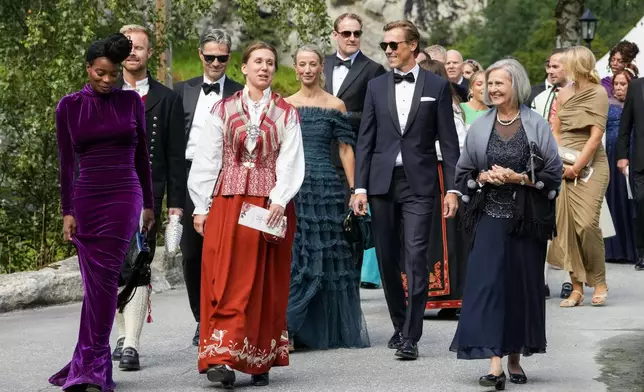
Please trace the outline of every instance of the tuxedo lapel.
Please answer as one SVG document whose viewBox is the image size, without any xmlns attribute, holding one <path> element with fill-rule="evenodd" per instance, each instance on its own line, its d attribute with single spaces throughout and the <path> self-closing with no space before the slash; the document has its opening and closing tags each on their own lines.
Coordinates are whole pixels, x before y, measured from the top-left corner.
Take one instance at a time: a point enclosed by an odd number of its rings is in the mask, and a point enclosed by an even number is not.
<svg viewBox="0 0 644 392">
<path fill-rule="evenodd" d="M 360 52 L 356 57 L 346 77 L 340 87 L 338 91 L 337 97 L 341 97 L 341 96 L 348 88 L 358 77 L 362 72 L 368 63 L 366 57 Z"/>
<path fill-rule="evenodd" d="M 388 106 L 392 121 L 395 126 L 398 133 L 402 133 L 397 110 L 395 91 L 395 85 L 393 79 L 393 71 L 390 71 L 387 77 L 387 94 Z"/>
<path fill-rule="evenodd" d="M 425 81 L 426 72 L 423 68 L 419 69 L 418 77 L 415 83 L 415 87 L 410 110 L 405 127 L 406 130 L 409 129 L 415 118 L 419 108 L 420 102 Z"/>
<path fill-rule="evenodd" d="M 198 100 L 201 90 L 201 86 L 198 79 L 193 86 L 187 83 L 184 86 L 184 93 L 185 107 L 190 120 L 189 125 L 186 130 L 186 135 L 188 135 L 191 128 L 195 113 Z"/>
<path fill-rule="evenodd" d="M 331 55 L 326 57 L 326 63 L 324 67 L 325 88 L 328 93 L 333 94 L 333 72 L 335 64 L 335 55 Z"/>
</svg>

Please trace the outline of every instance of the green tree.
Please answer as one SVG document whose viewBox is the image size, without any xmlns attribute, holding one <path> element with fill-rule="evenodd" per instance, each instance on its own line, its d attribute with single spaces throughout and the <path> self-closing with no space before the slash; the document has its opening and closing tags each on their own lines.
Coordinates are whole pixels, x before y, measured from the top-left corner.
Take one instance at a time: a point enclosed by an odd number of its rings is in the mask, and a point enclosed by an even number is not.
<svg viewBox="0 0 644 392">
<path fill-rule="evenodd" d="M 136 23 L 155 28 L 159 22 L 164 22 L 164 34 L 156 43 L 156 54 L 160 53 L 168 44 L 197 36 L 197 21 L 205 20 L 222 22 L 231 19 L 236 8 L 243 8 L 239 15 L 249 26 L 256 22 L 257 15 L 251 12 L 251 0 L 173 0 L 168 14 L 156 14 L 156 0 L 63 0 L 53 1 L 31 0 L 0 0 L 0 118 L 0 273 L 41 267 L 72 253 L 73 248 L 62 242 L 59 191 L 57 146 L 54 126 L 55 108 L 61 97 L 82 87 L 86 80 L 84 56 L 86 48 L 93 41 L 115 31 L 124 24 Z M 283 1 L 267 1 L 276 15 L 288 15 L 295 31 L 307 39 L 313 37 L 317 28 L 320 35 L 325 34 L 326 12 L 318 0 Z M 272 34 L 285 41 L 290 31 L 281 23 Z M 159 60 L 155 57 L 153 67 Z"/>
</svg>

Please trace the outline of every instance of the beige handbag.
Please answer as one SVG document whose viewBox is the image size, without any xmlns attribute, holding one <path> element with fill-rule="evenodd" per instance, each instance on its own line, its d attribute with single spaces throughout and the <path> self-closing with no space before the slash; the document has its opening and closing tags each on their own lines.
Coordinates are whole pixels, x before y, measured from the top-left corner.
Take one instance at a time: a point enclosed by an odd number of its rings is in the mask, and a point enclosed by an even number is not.
<svg viewBox="0 0 644 392">
<path fill-rule="evenodd" d="M 565 147 L 559 146 L 558 149 L 558 153 L 562 160 L 564 164 L 572 166 L 574 165 L 581 155 L 581 151 Z M 591 168 L 593 161 L 592 157 L 586 165 L 585 168 Z"/>
</svg>

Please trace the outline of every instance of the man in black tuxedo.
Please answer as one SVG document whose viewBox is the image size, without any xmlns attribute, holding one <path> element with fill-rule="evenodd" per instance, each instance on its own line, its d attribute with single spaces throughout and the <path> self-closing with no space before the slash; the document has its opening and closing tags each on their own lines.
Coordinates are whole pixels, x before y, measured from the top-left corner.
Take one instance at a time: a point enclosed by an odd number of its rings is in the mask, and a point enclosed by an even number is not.
<svg viewBox="0 0 644 392">
<path fill-rule="evenodd" d="M 626 99 L 620 121 L 620 126 L 616 153 L 618 160 L 618 167 L 627 176 L 629 171 L 633 171 L 634 180 L 633 189 L 636 200 L 636 244 L 638 255 L 638 260 L 635 266 L 635 270 L 644 270 L 644 78 L 638 78 L 631 81 L 628 87 Z M 631 133 L 633 146 L 631 145 Z"/>
<path fill-rule="evenodd" d="M 359 128 L 368 81 L 385 73 L 384 67 L 366 56 L 360 51 L 360 44 L 362 32 L 362 19 L 357 14 L 346 13 L 339 16 L 334 22 L 333 38 L 337 44 L 337 52 L 325 57 L 324 62 L 325 87 L 326 91 L 341 99 L 345 104 L 347 110 L 350 114 L 349 121 L 356 135 Z M 345 199 L 348 205 L 350 191 L 346 178 L 340 158 L 338 142 L 334 139 L 331 144 L 332 160 L 338 174 L 348 191 Z M 356 244 L 353 250 L 356 269 L 360 273 L 362 266 L 363 249 Z"/>
<path fill-rule="evenodd" d="M 236 92 L 243 89 L 242 85 L 229 78 L 225 75 L 230 57 L 231 43 L 231 35 L 220 29 L 206 29 L 202 35 L 200 41 L 199 55 L 203 65 L 204 75 L 176 84 L 175 91 L 182 97 L 185 116 L 185 137 L 187 142 L 185 152 L 185 158 L 186 166 L 189 173 L 197 144 L 202 133 L 212 131 L 205 128 L 206 119 L 214 105 L 219 101 L 232 95 Z M 193 224 L 193 217 L 194 205 L 189 195 L 186 195 L 186 203 L 181 244 L 183 259 L 184 278 L 191 308 L 194 317 L 197 322 L 197 329 L 193 338 L 193 345 L 198 347 L 199 337 L 201 272 L 201 264 L 203 237 L 195 231 Z"/>
<path fill-rule="evenodd" d="M 454 189 L 454 170 L 459 157 L 459 144 L 453 118 L 451 89 L 448 81 L 419 67 L 415 62 L 420 36 L 414 24 L 408 21 L 388 23 L 384 28 L 384 40 L 381 44 L 393 71 L 372 80 L 368 85 L 356 152 L 356 192 L 353 208 L 360 216 L 366 213 L 368 195 L 372 214 L 373 234 L 386 300 L 395 331 L 387 346 L 397 349 L 396 356 L 406 359 L 416 359 L 418 355 L 417 343 L 422 335 L 423 320 L 428 290 L 428 246 L 431 215 L 442 211 L 432 211 L 433 197 L 437 183 L 437 159 L 435 141 L 439 140 L 442 156 L 446 189 Z M 456 192 L 448 190 L 443 207 L 445 217 L 454 217 L 459 204 Z M 408 284 L 408 303 L 407 305 L 401 275 L 401 255 Z M 402 245 L 398 234 L 402 231 L 404 241 Z"/>
<path fill-rule="evenodd" d="M 126 25 L 121 30 L 132 42 L 132 50 L 130 55 L 123 63 L 123 73 L 117 84 L 118 88 L 137 91 L 145 103 L 146 131 L 152 175 L 154 202 L 155 223 L 148 233 L 148 243 L 153 257 L 156 247 L 156 234 L 161 221 L 161 208 L 167 188 L 167 206 L 169 215 L 182 215 L 187 190 L 186 181 L 185 162 L 183 156 L 185 148 L 183 113 L 183 107 L 180 97 L 169 88 L 153 79 L 146 68 L 152 53 L 149 34 L 145 27 L 137 25 Z M 144 322 L 148 312 L 149 288 L 151 273 L 149 264 L 142 267 L 136 283 L 136 290 L 122 312 L 117 312 L 116 318 L 118 334 L 118 340 L 112 358 L 119 361 L 119 368 L 125 370 L 139 370 L 139 340 Z M 118 285 L 122 286 L 132 278 L 132 260 L 125 260 Z"/>
</svg>

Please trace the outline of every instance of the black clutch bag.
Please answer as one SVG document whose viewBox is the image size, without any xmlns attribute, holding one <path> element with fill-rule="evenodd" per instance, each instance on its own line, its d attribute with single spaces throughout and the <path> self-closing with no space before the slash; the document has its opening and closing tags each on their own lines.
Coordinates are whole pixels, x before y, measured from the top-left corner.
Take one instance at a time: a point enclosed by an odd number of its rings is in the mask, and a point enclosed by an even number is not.
<svg viewBox="0 0 644 392">
<path fill-rule="evenodd" d="M 352 245 L 355 244 L 361 244 L 364 250 L 370 249 L 374 247 L 373 243 L 371 227 L 371 219 L 370 215 L 360 216 L 355 215 L 352 209 L 349 210 L 343 222 L 343 229 L 346 240 Z"/>
<path fill-rule="evenodd" d="M 150 257 L 151 255 L 147 240 L 147 230 L 137 231 L 132 240 L 126 256 L 126 262 L 133 263 L 132 268 L 132 272 L 124 287 L 118 295 L 117 306 L 119 312 L 123 312 L 124 308 L 131 299 L 136 289 L 141 272 L 146 264 L 150 262 Z"/>
</svg>

